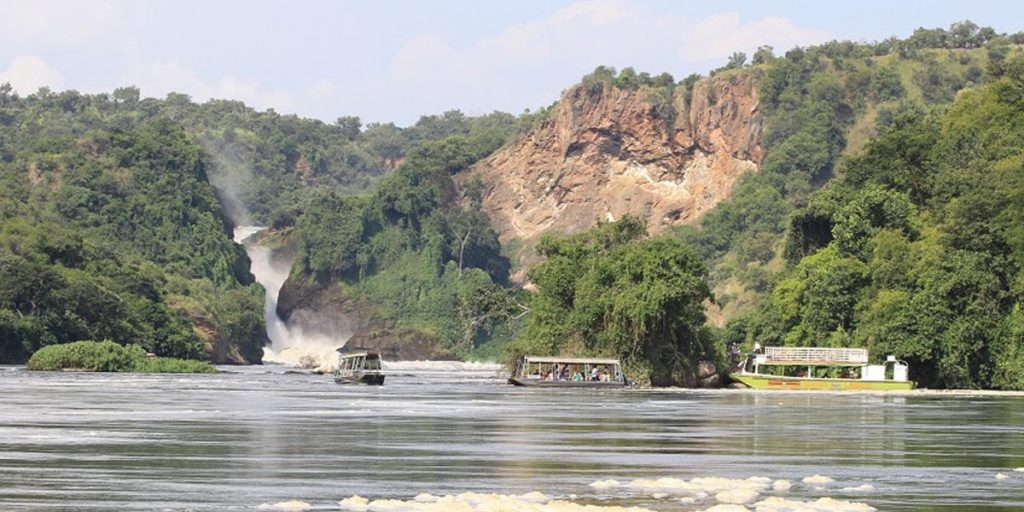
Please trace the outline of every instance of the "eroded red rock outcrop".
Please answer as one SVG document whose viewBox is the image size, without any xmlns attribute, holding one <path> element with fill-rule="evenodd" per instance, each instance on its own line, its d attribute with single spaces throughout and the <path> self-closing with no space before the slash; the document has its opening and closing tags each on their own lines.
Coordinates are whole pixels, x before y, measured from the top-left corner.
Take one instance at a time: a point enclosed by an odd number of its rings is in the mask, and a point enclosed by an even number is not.
<svg viewBox="0 0 1024 512">
<path fill-rule="evenodd" d="M 570 233 L 588 229 L 599 219 L 613 220 L 630 213 L 645 218 L 652 234 L 669 226 L 694 220 L 730 194 L 741 176 L 758 168 L 764 153 L 760 143 L 763 125 L 758 111 L 757 76 L 748 72 L 716 76 L 696 82 L 691 92 L 677 86 L 670 105 L 657 105 L 648 89 L 626 90 L 607 85 L 577 86 L 567 91 L 548 119 L 525 135 L 456 178 L 461 184 L 476 180 L 483 184 L 483 206 L 504 244 L 512 243 L 520 270 L 535 259 L 533 246 L 542 233 Z"/>
</svg>

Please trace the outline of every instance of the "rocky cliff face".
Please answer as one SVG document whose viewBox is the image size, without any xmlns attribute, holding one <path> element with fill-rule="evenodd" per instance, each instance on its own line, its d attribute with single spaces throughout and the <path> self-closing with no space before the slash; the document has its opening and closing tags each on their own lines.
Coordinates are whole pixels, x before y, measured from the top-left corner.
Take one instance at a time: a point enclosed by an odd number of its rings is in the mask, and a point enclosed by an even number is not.
<svg viewBox="0 0 1024 512">
<path fill-rule="evenodd" d="M 700 80 L 689 92 L 677 86 L 670 105 L 652 102 L 649 90 L 624 90 L 608 85 L 577 86 L 566 92 L 550 117 L 520 140 L 500 150 L 457 178 L 461 185 L 476 181 L 483 185 L 482 202 L 504 244 L 512 244 L 518 269 L 524 269 L 534 259 L 533 246 L 542 233 L 570 233 L 590 228 L 598 219 L 613 220 L 630 213 L 645 218 L 652 234 L 669 226 L 694 220 L 730 194 L 742 174 L 758 170 L 763 154 L 760 142 L 764 123 L 758 114 L 756 76 L 748 71 Z"/>
</svg>

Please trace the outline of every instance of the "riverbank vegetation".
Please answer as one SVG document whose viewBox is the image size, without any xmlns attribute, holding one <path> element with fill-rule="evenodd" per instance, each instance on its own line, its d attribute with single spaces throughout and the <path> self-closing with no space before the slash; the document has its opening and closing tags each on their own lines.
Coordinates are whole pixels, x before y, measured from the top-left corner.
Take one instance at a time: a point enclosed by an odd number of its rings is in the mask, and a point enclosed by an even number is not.
<svg viewBox="0 0 1024 512">
<path fill-rule="evenodd" d="M 287 308 L 291 297 L 302 293 L 299 288 L 331 287 L 347 302 L 376 309 L 376 322 L 439 341 L 447 352 L 465 357 L 483 341 L 501 319 L 510 315 L 515 291 L 507 288 L 509 265 L 488 218 L 473 199 L 468 205 L 460 204 L 451 176 L 493 151 L 514 132 L 514 124 L 498 131 L 492 126 L 418 145 L 395 172 L 384 179 L 372 194 L 345 197 L 331 192 L 312 198 L 296 221 L 295 234 L 299 240 L 297 260 L 280 301 Z"/>
<path fill-rule="evenodd" d="M 790 216 L 784 250 L 789 264 L 756 312 L 730 326 L 736 336 L 770 345 L 865 346 L 877 357 L 892 354 L 911 363 L 912 376 L 927 387 L 1024 389 L 1024 342 L 1021 310 L 1024 293 L 1024 149 L 1020 136 L 1024 128 L 1024 55 L 1014 55 L 993 71 L 990 84 L 961 91 L 952 107 L 904 110 L 860 153 L 843 163 L 839 178 L 809 197 L 808 203 Z"/>
<path fill-rule="evenodd" d="M 27 362 L 27 369 L 38 371 L 82 371 L 105 372 L 162 373 L 215 373 L 216 369 L 209 362 L 162 357 L 149 357 L 141 347 L 133 344 L 123 345 L 110 341 L 95 342 L 90 340 L 43 347 L 34 353 Z"/>
<path fill-rule="evenodd" d="M 369 124 L 348 116 L 331 123 L 254 110 L 234 100 L 196 104 L 182 94 L 143 99 L 133 86 L 98 95 L 41 90 L 24 98 L 0 84 L 0 362 L 20 362 L 47 346 L 98 338 L 166 357 L 256 362 L 266 341 L 261 287 L 253 282 L 244 251 L 230 240 L 235 223 L 259 223 L 287 233 L 298 257 L 279 302 L 287 314 L 323 294 L 340 313 L 357 312 L 384 331 L 428 338 L 458 357 L 509 351 L 619 356 L 652 383 L 681 383 L 698 358 L 714 359 L 724 341 L 787 345 L 867 346 L 878 358 L 891 353 L 912 362 L 912 377 L 929 386 L 1024 388 L 1022 276 L 1021 101 L 1024 34 L 1007 35 L 965 21 L 944 29 L 918 29 L 910 38 L 858 43 L 836 41 L 777 54 L 764 46 L 750 60 L 737 53 L 715 75 L 749 73 L 758 90 L 764 154 L 759 171 L 745 175 L 730 196 L 693 224 L 650 238 L 634 218 L 600 224 L 589 232 L 547 239 L 537 247 L 543 260 L 528 272 L 536 293 L 509 284 L 510 263 L 481 205 L 487 183 L 455 183 L 454 176 L 534 126 L 547 112 L 470 117 L 456 111 L 421 118 L 415 125 Z M 599 67 L 582 84 L 642 91 L 660 118 L 671 121 L 677 114 L 674 99 L 693 93 L 697 75 L 675 82 L 673 77 Z M 727 324 L 722 330 L 706 325 L 703 307 L 707 304 L 713 323 Z"/>
<path fill-rule="evenodd" d="M 189 140 L 183 129 L 168 119 L 135 120 L 122 104 L 103 97 L 41 91 L 24 99 L 0 86 L 0 362 L 21 362 L 42 346 L 89 339 L 107 339 L 123 344 L 138 343 L 147 351 L 168 357 L 199 358 L 218 352 L 237 362 L 259 362 L 266 337 L 262 319 L 262 288 L 253 283 L 244 249 L 231 242 L 229 223 L 206 174 L 201 148 Z"/>
<path fill-rule="evenodd" d="M 691 386 L 696 383 L 697 361 L 719 359 L 711 334 L 705 326 L 704 302 L 711 298 L 705 265 L 677 238 L 666 235 L 650 237 L 642 220 L 628 216 L 616 222 L 599 224 L 591 230 L 568 236 L 545 236 L 538 245 L 538 252 L 546 259 L 529 271 L 529 279 L 539 290 L 528 299 L 529 310 L 522 336 L 511 348 L 514 358 L 528 354 L 558 354 L 568 356 L 600 356 L 621 358 L 630 377 L 641 384 Z"/>
</svg>

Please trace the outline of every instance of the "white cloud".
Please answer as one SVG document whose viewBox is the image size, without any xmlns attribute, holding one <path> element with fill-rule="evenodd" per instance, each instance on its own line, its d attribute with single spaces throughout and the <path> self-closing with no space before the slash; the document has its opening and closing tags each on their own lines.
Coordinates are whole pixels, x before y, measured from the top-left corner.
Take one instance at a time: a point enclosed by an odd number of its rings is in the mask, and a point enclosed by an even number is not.
<svg viewBox="0 0 1024 512">
<path fill-rule="evenodd" d="M 166 62 L 148 65 L 129 72 L 122 78 L 121 83 L 136 85 L 145 96 L 163 97 L 172 92 L 187 94 L 195 101 L 201 102 L 211 99 L 223 99 L 240 100 L 253 107 L 260 109 L 272 108 L 282 113 L 295 112 L 299 103 L 291 94 L 283 90 L 265 90 L 256 81 L 242 79 L 228 75 L 212 80 L 203 79 L 192 68 L 177 62 Z"/>
<path fill-rule="evenodd" d="M 33 93 L 41 87 L 46 86 L 56 90 L 63 86 L 64 78 L 60 72 L 48 64 L 40 57 L 32 55 L 16 57 L 5 70 L 0 71 L 0 83 L 9 82 L 18 93 L 25 95 Z"/>
<path fill-rule="evenodd" d="M 703 62 L 715 59 L 724 59 L 736 51 L 750 51 L 762 45 L 770 45 L 781 53 L 793 47 L 822 42 L 831 38 L 828 32 L 798 27 L 786 18 L 776 17 L 767 17 L 744 23 L 738 13 L 725 13 L 708 17 L 686 31 L 680 50 L 681 57 L 687 62 Z"/>
<path fill-rule="evenodd" d="M 498 34 L 463 45 L 455 45 L 440 34 L 426 33 L 409 39 L 391 59 L 388 75 L 374 77 L 370 84 L 349 83 L 339 88 L 351 98 L 351 105 L 340 105 L 347 100 L 338 98 L 335 107 L 360 108 L 355 97 L 373 105 L 399 97 L 385 108 L 392 116 L 403 117 L 415 112 L 432 112 L 455 107 L 471 113 L 500 109 L 515 111 L 526 106 L 534 107 L 555 101 L 559 92 L 599 64 L 634 67 L 639 71 L 657 72 L 668 71 L 680 76 L 693 72 L 705 72 L 723 63 L 733 51 L 750 52 L 767 43 L 781 53 L 794 46 L 822 42 L 832 37 L 827 32 L 797 26 L 787 18 L 773 17 L 745 20 L 735 13 L 722 13 L 699 19 L 686 19 L 620 0 L 582 0 L 568 5 L 545 17 L 510 26 Z"/>
<path fill-rule="evenodd" d="M 385 65 L 343 74 L 331 68 L 329 56 L 322 59 L 324 66 L 309 65 L 311 76 L 267 77 L 264 70 L 218 64 L 229 71 L 209 72 L 198 63 L 222 61 L 213 38 L 206 54 L 196 55 L 191 45 L 164 42 L 159 36 L 177 35 L 185 26 L 170 33 L 151 24 L 164 22 L 150 3 L 113 0 L 31 0 L 22 2 L 5 2 L 0 17 L 0 47 L 8 50 L 4 57 L 22 55 L 0 73 L 0 81 L 11 81 L 23 95 L 44 84 L 56 89 L 66 85 L 85 90 L 108 90 L 120 85 L 135 84 L 147 95 L 161 97 L 172 91 L 188 94 L 198 102 L 217 97 L 241 100 L 255 107 L 332 119 L 340 115 L 360 115 L 367 121 L 413 122 L 418 115 L 457 107 L 472 115 L 499 109 L 513 112 L 552 103 L 560 91 L 600 64 L 635 67 L 639 71 L 670 72 L 679 77 L 695 71 L 704 72 L 721 64 L 733 51 L 751 52 L 762 44 L 772 45 L 780 53 L 795 45 L 806 45 L 832 38 L 826 32 L 798 26 L 782 16 L 747 19 L 730 11 L 703 18 L 686 17 L 687 8 L 613 0 L 579 0 L 527 21 L 509 24 L 502 30 L 469 42 L 432 31 L 408 37 L 394 54 L 379 56 Z M 59 71 L 36 55 L 41 55 L 68 74 L 67 82 Z M 193 43 L 213 36 L 197 31 Z M 267 86 L 271 81 L 290 80 L 286 85 Z"/>
<path fill-rule="evenodd" d="M 3 14 L 0 18 L 0 38 L 27 45 L 40 46 L 55 46 L 79 43 L 86 40 L 103 36 L 123 24 L 124 20 L 118 7 L 111 0 L 84 1 L 80 0 L 34 0 L 19 2 L 6 2 L 3 6 Z"/>
</svg>

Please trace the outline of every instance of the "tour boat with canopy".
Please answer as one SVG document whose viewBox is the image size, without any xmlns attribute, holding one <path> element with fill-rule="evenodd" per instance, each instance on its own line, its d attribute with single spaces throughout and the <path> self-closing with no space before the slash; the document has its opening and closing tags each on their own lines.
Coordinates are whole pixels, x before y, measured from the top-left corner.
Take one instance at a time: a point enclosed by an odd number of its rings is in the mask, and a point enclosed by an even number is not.
<svg viewBox="0 0 1024 512">
<path fill-rule="evenodd" d="M 627 385 L 627 380 L 621 369 L 621 362 L 617 359 L 607 358 L 553 357 L 525 356 L 512 377 L 508 379 L 509 383 L 518 386 L 545 387 L 613 388 Z"/>
<path fill-rule="evenodd" d="M 775 347 L 765 347 L 762 352 L 757 348 L 729 376 L 733 380 L 755 389 L 808 390 L 911 390 L 916 384 L 908 380 L 908 364 L 890 355 L 882 364 L 869 364 L 868 350 L 861 348 Z"/>
<path fill-rule="evenodd" d="M 339 384 L 354 384 L 383 385 L 385 378 L 383 371 L 383 364 L 381 355 L 377 352 L 372 350 L 359 348 L 348 349 L 344 347 L 338 349 L 339 355 L 338 367 L 333 374 L 335 382 Z"/>
</svg>

